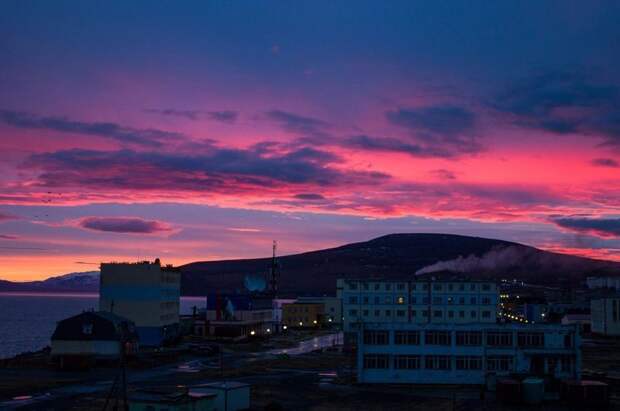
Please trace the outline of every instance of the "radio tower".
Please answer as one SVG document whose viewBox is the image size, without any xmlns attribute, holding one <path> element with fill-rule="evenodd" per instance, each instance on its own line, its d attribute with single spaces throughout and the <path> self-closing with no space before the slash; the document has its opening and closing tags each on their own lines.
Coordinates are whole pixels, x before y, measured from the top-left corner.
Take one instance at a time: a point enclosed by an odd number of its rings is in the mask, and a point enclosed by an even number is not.
<svg viewBox="0 0 620 411">
<path fill-rule="evenodd" d="M 270 272 L 269 284 L 270 292 L 273 297 L 277 297 L 278 285 L 278 270 L 276 257 L 277 241 L 273 239 L 272 252 L 272 258 Z"/>
</svg>

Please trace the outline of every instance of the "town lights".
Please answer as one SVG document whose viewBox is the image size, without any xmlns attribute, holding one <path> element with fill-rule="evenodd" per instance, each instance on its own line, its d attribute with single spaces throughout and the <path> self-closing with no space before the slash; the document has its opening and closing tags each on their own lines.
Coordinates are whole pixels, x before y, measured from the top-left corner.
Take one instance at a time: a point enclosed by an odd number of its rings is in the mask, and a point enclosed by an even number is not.
<svg viewBox="0 0 620 411">
<path fill-rule="evenodd" d="M 330 318 L 329 317 L 328 322 L 332 322 L 332 318 Z"/>
<path fill-rule="evenodd" d="M 255 335 L 255 331 L 253 329 L 250 333 L 250 335 L 254 336 Z"/>
<path fill-rule="evenodd" d="M 271 332 L 270 328 L 267 328 L 266 332 L 269 333 Z"/>
<path fill-rule="evenodd" d="M 283 325 L 283 330 L 286 330 L 287 329 L 287 325 Z"/>
<path fill-rule="evenodd" d="M 303 326 L 303 322 L 299 322 L 299 325 L 300 327 Z"/>
<path fill-rule="evenodd" d="M 313 320 L 313 324 L 317 324 L 317 320 Z"/>
</svg>

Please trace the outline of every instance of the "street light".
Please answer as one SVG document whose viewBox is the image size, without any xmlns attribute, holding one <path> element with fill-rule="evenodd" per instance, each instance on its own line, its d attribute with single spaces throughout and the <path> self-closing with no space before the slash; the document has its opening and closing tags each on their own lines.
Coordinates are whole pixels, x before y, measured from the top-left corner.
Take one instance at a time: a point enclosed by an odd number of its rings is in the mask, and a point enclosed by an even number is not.
<svg viewBox="0 0 620 411">
<path fill-rule="evenodd" d="M 253 329 L 250 333 L 250 335 L 254 336 L 255 335 L 255 331 Z"/>
</svg>

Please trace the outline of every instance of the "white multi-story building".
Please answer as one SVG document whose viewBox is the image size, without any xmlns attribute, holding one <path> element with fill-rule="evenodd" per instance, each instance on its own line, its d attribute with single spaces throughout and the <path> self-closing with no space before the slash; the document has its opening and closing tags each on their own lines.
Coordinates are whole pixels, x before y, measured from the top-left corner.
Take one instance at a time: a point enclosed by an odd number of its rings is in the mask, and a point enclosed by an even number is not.
<svg viewBox="0 0 620 411">
<path fill-rule="evenodd" d="M 358 383 L 412 383 L 435 384 L 485 384 L 490 377 L 519 373 L 575 379 L 580 376 L 580 339 L 576 327 L 547 324 L 435 324 L 393 323 L 362 323 L 358 329 Z"/>
<path fill-rule="evenodd" d="M 337 284 L 337 292 L 343 307 L 343 328 L 345 332 L 355 331 L 355 323 L 372 322 L 380 323 L 389 322 L 423 324 L 427 323 L 440 324 L 496 323 L 497 319 L 499 293 L 496 283 L 487 281 L 447 280 L 436 281 L 419 279 L 407 281 L 353 280 L 338 279 Z"/>
<path fill-rule="evenodd" d="M 169 339 L 173 339 L 178 335 L 179 327 L 180 297 L 180 272 L 171 266 L 162 267 L 158 259 L 152 263 L 148 261 L 133 263 L 101 263 L 99 302 L 99 309 L 125 317 L 135 323 L 140 339 L 140 344 L 156 346 Z"/>
<path fill-rule="evenodd" d="M 620 336 L 620 297 L 615 297 L 613 298 L 606 298 L 596 299 L 591 301 L 591 332 L 598 334 L 612 336 Z"/>
</svg>

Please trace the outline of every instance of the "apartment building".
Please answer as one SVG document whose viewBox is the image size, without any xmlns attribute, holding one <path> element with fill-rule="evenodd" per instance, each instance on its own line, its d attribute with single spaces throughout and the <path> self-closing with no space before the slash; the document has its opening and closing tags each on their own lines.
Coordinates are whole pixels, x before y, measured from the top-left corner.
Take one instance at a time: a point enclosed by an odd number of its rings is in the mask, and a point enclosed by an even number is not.
<svg viewBox="0 0 620 411">
<path fill-rule="evenodd" d="M 516 373 L 574 379 L 580 376 L 580 341 L 577 327 L 546 324 L 494 324 L 490 323 L 464 324 L 412 323 L 393 322 L 389 323 L 362 323 L 358 329 L 358 383 L 413 383 L 436 384 L 485 384 L 489 378 Z"/>
<path fill-rule="evenodd" d="M 135 322 L 141 345 L 157 346 L 170 339 L 176 338 L 179 331 L 180 290 L 180 272 L 171 266 L 162 267 L 158 259 L 153 262 L 146 261 L 134 263 L 101 263 L 99 310 L 114 313 Z"/>
<path fill-rule="evenodd" d="M 440 324 L 496 323 L 498 314 L 499 290 L 496 283 L 487 281 L 443 280 L 418 279 L 406 281 L 356 280 L 338 279 L 337 284 L 337 295 L 342 300 L 343 330 L 347 333 L 355 332 L 357 324 L 369 322 L 387 322 L 425 324 L 429 323 Z"/>
</svg>

